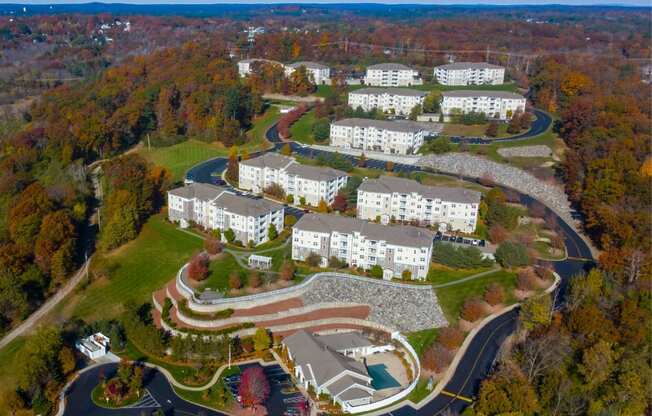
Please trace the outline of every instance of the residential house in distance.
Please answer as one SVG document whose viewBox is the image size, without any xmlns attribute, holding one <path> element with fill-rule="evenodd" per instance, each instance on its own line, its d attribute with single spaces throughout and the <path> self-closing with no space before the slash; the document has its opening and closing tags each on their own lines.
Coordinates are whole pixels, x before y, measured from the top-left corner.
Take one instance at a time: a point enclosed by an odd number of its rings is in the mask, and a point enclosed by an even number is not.
<svg viewBox="0 0 652 416">
<path fill-rule="evenodd" d="M 505 68 L 500 66 L 487 63 L 463 62 L 458 62 L 434 67 L 434 76 L 439 84 L 450 86 L 479 85 L 500 85 L 504 83 Z"/>
<path fill-rule="evenodd" d="M 348 178 L 346 172 L 341 171 L 327 167 L 319 167 L 299 164 L 294 158 L 270 152 L 255 158 L 239 161 L 239 187 L 259 194 L 274 183 L 280 185 L 286 195 L 292 195 L 295 201 L 299 202 L 304 197 L 307 204 L 317 206 L 322 199 L 331 205 L 339 190 L 346 186 Z"/>
<path fill-rule="evenodd" d="M 307 72 L 312 78 L 313 83 L 317 85 L 321 85 L 330 83 L 330 68 L 327 66 L 316 62 L 306 61 L 297 62 L 285 65 L 285 70 L 286 76 L 290 76 L 295 70 L 302 66 L 306 68 Z"/>
<path fill-rule="evenodd" d="M 110 339 L 104 335 L 100 332 L 99 332 L 85 338 L 78 340 L 75 345 L 76 349 L 89 358 L 93 360 L 97 359 L 107 354 L 110 343 Z"/>
<path fill-rule="evenodd" d="M 370 111 L 377 108 L 385 112 L 403 115 L 408 115 L 415 106 L 423 104 L 427 92 L 412 89 L 402 88 L 388 88 L 368 87 L 349 92 L 348 97 L 348 105 L 354 109 L 361 108 L 365 111 Z"/>
<path fill-rule="evenodd" d="M 449 119 L 454 114 L 462 114 L 471 112 L 480 113 L 484 113 L 487 117 L 502 120 L 510 119 L 512 115 L 518 111 L 525 111 L 526 103 L 526 99 L 521 95 L 515 93 L 504 91 L 457 90 L 453 91 L 442 92 L 441 111 L 445 119 Z"/>
<path fill-rule="evenodd" d="M 397 63 L 382 63 L 380 64 L 372 65 L 367 68 L 364 80 L 365 85 L 384 87 L 405 87 L 415 85 L 422 85 L 423 82 L 418 71 L 405 65 Z"/>
<path fill-rule="evenodd" d="M 405 120 L 397 121 L 391 121 L 355 118 L 350 118 L 332 122 L 330 128 L 330 145 L 350 149 L 358 149 L 381 152 L 389 154 L 415 154 L 424 142 L 424 137 L 428 134 L 420 123 Z"/>
<path fill-rule="evenodd" d="M 382 223 L 388 223 L 391 219 L 404 222 L 417 222 L 421 224 L 431 225 L 438 224 L 441 231 L 453 230 L 468 233 L 474 232 L 477 224 L 478 210 L 481 198 L 480 192 L 462 188 L 425 186 L 414 180 L 387 176 L 382 176 L 376 179 L 365 179 L 358 188 L 357 207 L 357 218 L 372 220 L 380 217 Z"/>
<path fill-rule="evenodd" d="M 238 72 L 241 77 L 245 77 L 249 75 L 252 71 L 255 65 L 259 65 L 263 63 L 269 63 L 278 65 L 282 67 L 284 65 L 281 63 L 276 61 L 259 58 L 248 59 L 240 60 L 237 65 L 238 65 Z"/>
<path fill-rule="evenodd" d="M 282 230 L 284 223 L 284 209 L 283 205 L 262 199 L 255 199 L 237 195 L 224 188 L 208 184 L 198 183 L 193 183 L 188 185 L 168 191 L 168 218 L 174 222 L 179 222 L 182 227 L 186 227 L 192 222 L 196 223 L 209 230 L 219 229 L 223 232 L 230 229 L 235 233 L 235 239 L 247 244 L 251 241 L 256 245 L 268 241 L 268 228 L 272 223 L 278 231 Z M 224 232 L 221 237 L 225 239 Z"/>
<path fill-rule="evenodd" d="M 355 412 L 355 407 L 371 403 L 373 396 L 376 391 L 371 385 L 372 379 L 364 363 L 350 357 L 352 351 L 358 352 L 360 356 L 369 355 L 361 352 L 373 346 L 368 340 L 356 333 L 345 333 L 320 336 L 309 333 L 304 330 L 300 330 L 285 338 L 282 342 L 288 353 L 288 358 L 294 363 L 294 375 L 300 384 L 306 389 L 311 385 L 318 395 L 324 393 L 330 395 L 333 400 L 341 406 L 344 412 Z"/>
<path fill-rule="evenodd" d="M 381 266 L 385 280 L 401 276 L 404 270 L 410 271 L 412 280 L 422 280 L 426 278 L 429 268 L 432 251 L 434 233 L 426 229 L 405 225 L 388 226 L 370 222 L 361 219 L 335 215 L 309 213 L 303 216 L 293 227 L 292 244 L 292 260 L 304 261 L 313 253 L 320 255 L 322 265 L 326 265 L 330 257 L 335 257 L 352 267 L 359 267 L 368 270 L 377 265 Z"/>
</svg>

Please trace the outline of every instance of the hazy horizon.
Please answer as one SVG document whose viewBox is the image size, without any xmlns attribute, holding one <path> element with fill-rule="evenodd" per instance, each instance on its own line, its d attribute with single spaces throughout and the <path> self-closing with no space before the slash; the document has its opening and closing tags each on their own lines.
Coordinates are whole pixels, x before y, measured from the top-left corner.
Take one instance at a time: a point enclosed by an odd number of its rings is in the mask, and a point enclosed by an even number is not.
<svg viewBox="0 0 652 416">
<path fill-rule="evenodd" d="M 99 1 L 74 0 L 44 1 L 37 0 L 25 1 L 4 1 L 0 0 L 0 4 L 41 5 L 74 5 L 94 3 L 113 4 L 156 5 L 203 5 L 226 4 L 350 4 L 372 4 L 405 5 L 413 4 L 424 5 L 476 5 L 499 6 L 535 6 L 550 5 L 573 6 L 612 6 L 651 7 L 650 2 L 645 0 L 596 1 L 588 0 L 559 0 L 555 1 L 537 0 L 493 0 L 489 1 L 467 0 L 450 0 L 430 1 L 426 0 L 396 1 L 382 1 L 366 0 L 358 1 L 336 0 L 297 1 L 277 0 L 212 1 L 198 0 L 183 1 L 165 0 L 147 0 Z"/>
</svg>

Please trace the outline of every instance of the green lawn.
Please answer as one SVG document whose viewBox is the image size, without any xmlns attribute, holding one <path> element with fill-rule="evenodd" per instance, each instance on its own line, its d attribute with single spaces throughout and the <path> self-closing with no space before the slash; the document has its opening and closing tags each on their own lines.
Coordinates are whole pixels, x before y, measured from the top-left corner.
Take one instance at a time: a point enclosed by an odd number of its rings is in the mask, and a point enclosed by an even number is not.
<svg viewBox="0 0 652 416">
<path fill-rule="evenodd" d="M 545 145 L 549 147 L 554 151 L 558 148 L 563 146 L 563 144 L 556 134 L 550 129 L 542 134 L 526 140 L 509 142 L 500 142 L 487 145 L 470 145 L 469 150 L 474 153 L 484 155 L 493 160 L 502 163 L 509 163 L 509 160 L 498 154 L 497 150 L 501 148 L 516 147 L 538 145 Z"/>
<path fill-rule="evenodd" d="M 237 365 L 233 365 L 230 369 L 226 369 L 220 374 L 220 378 L 212 387 L 207 390 L 201 391 L 190 391 L 174 387 L 175 393 L 182 398 L 188 401 L 204 405 L 213 408 L 222 409 L 226 409 L 230 404 L 234 403 L 235 398 L 232 395 L 225 387 L 224 382 L 224 378 L 233 375 L 240 374 L 240 369 Z M 226 392 L 224 396 L 219 395 L 222 392 Z"/>
<path fill-rule="evenodd" d="M 312 128 L 316 121 L 315 112 L 314 110 L 310 110 L 305 114 L 296 122 L 291 126 L 290 130 L 293 140 L 303 143 L 308 144 L 313 144 L 318 143 L 315 139 L 312 132 Z"/>
<path fill-rule="evenodd" d="M 433 344 L 436 340 L 438 335 L 438 328 L 433 328 L 407 334 L 408 341 L 412 346 L 415 350 L 417 354 L 421 357 L 428 347 Z"/>
<path fill-rule="evenodd" d="M 16 375 L 19 369 L 17 365 L 16 357 L 25 344 L 27 338 L 21 337 L 15 339 L 0 351 L 0 414 L 6 410 L 6 405 L 3 401 L 4 393 L 16 387 Z"/>
<path fill-rule="evenodd" d="M 411 401 L 416 404 L 425 398 L 431 391 L 427 389 L 428 385 L 428 378 L 420 378 L 414 390 L 408 395 L 407 399 Z M 436 386 L 436 382 L 432 384 Z"/>
<path fill-rule="evenodd" d="M 458 285 L 441 288 L 435 290 L 439 301 L 446 316 L 450 324 L 453 325 L 457 322 L 459 315 L 465 300 L 472 297 L 477 296 L 482 297 L 487 286 L 491 283 L 495 282 L 504 287 L 507 300 L 506 303 L 510 304 L 514 302 L 513 291 L 516 284 L 516 274 L 501 270 Z"/>
<path fill-rule="evenodd" d="M 243 285 L 246 285 L 248 275 L 248 271 L 239 266 L 234 257 L 234 256 L 228 253 L 223 253 L 220 259 L 211 262 L 209 269 L 209 275 L 207 279 L 203 281 L 198 289 L 200 290 L 204 290 L 208 289 L 217 290 L 224 293 L 228 291 L 229 287 L 228 283 L 230 274 L 233 272 L 237 272 L 242 280 Z"/>
<path fill-rule="evenodd" d="M 428 281 L 435 285 L 438 285 L 451 282 L 489 270 L 485 268 L 475 269 L 454 269 L 432 263 L 427 278 Z"/>
<path fill-rule="evenodd" d="M 106 263 L 110 271 L 110 279 L 93 282 L 66 302 L 70 315 L 89 321 L 115 317 L 122 309 L 122 305 L 129 299 L 142 302 L 150 300 L 153 292 L 163 286 L 174 277 L 179 268 L 187 261 L 191 254 L 202 247 L 202 241 L 190 235 L 178 231 L 174 225 L 165 221 L 162 215 L 158 214 L 150 218 L 136 239 L 113 252 L 98 259 L 100 263 Z"/>
<path fill-rule="evenodd" d="M 167 147 L 153 147 L 149 149 L 145 146 L 139 149 L 138 153 L 154 164 L 159 166 L 163 166 L 171 171 L 174 181 L 182 180 L 184 175 L 187 170 L 196 164 L 211 158 L 228 155 L 229 149 L 217 142 L 209 143 L 192 139 Z M 253 126 L 247 133 L 249 139 L 245 145 L 239 147 L 240 150 L 246 149 L 250 152 L 260 150 L 268 145 L 264 135 L 265 131 L 279 118 L 279 108 L 275 106 L 270 106 L 266 112 L 261 116 L 254 120 Z"/>
</svg>

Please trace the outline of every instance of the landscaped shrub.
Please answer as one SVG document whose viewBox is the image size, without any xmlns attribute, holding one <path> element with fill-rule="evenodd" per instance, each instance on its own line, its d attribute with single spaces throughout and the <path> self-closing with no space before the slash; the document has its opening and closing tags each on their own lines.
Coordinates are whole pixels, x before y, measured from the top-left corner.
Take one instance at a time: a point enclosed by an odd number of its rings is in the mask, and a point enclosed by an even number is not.
<svg viewBox="0 0 652 416">
<path fill-rule="evenodd" d="M 269 227 L 268 228 L 268 238 L 271 242 L 271 240 L 275 240 L 278 236 L 278 231 L 275 225 L 270 223 Z"/>
<path fill-rule="evenodd" d="M 467 299 L 464 303 L 461 314 L 461 318 L 469 322 L 474 322 L 484 316 L 484 308 L 483 304 L 481 300 L 477 298 L 470 298 L 472 299 Z"/>
<path fill-rule="evenodd" d="M 425 353 L 421 360 L 422 365 L 425 369 L 439 373 L 443 371 L 451 362 L 454 356 L 454 354 L 438 342 L 435 342 Z"/>
<path fill-rule="evenodd" d="M 411 280 L 412 278 L 412 273 L 411 271 L 406 269 L 402 271 L 401 276 L 402 280 Z"/>
<path fill-rule="evenodd" d="M 491 226 L 488 232 L 490 241 L 495 244 L 499 244 L 504 242 L 508 236 L 508 232 L 503 226 L 499 224 L 494 224 L 496 225 Z"/>
<path fill-rule="evenodd" d="M 203 252 L 194 256 L 191 260 L 187 268 L 187 274 L 189 278 L 196 281 L 200 281 L 205 279 L 208 275 L 209 270 L 208 268 L 209 262 L 208 258 Z"/>
<path fill-rule="evenodd" d="M 537 276 L 541 279 L 545 281 L 550 281 L 554 280 L 554 274 L 552 270 L 547 267 L 535 267 L 534 270 Z"/>
<path fill-rule="evenodd" d="M 249 286 L 253 288 L 257 288 L 261 286 L 262 282 L 260 275 L 257 271 L 252 271 L 250 274 L 248 281 Z"/>
<path fill-rule="evenodd" d="M 329 259 L 328 266 L 331 268 L 338 269 L 346 267 L 346 263 L 342 261 L 335 256 L 331 256 Z"/>
<path fill-rule="evenodd" d="M 373 265 L 369 271 L 369 275 L 372 277 L 377 278 L 379 279 L 383 277 L 383 272 L 382 267 L 378 265 Z"/>
<path fill-rule="evenodd" d="M 510 268 L 526 266 L 530 264 L 530 257 L 526 247 L 521 244 L 509 242 L 505 242 L 500 244 L 496 251 L 495 256 L 496 260 L 504 267 Z"/>
<path fill-rule="evenodd" d="M 275 182 L 268 186 L 264 189 L 264 193 L 273 197 L 279 200 L 284 200 L 285 198 L 285 191 L 281 185 Z"/>
<path fill-rule="evenodd" d="M 489 284 L 486 290 L 484 295 L 484 299 L 489 305 L 494 306 L 502 303 L 505 299 L 505 295 L 503 287 L 496 282 Z"/>
<path fill-rule="evenodd" d="M 309 266 L 314 267 L 319 267 L 319 266 L 321 262 L 321 257 L 318 253 L 311 252 L 306 258 L 306 262 Z"/>
<path fill-rule="evenodd" d="M 238 273 L 236 272 L 232 272 L 229 276 L 229 287 L 232 289 L 240 289 L 242 286 L 242 282 L 240 277 Z"/>
<path fill-rule="evenodd" d="M 284 226 L 287 227 L 291 227 L 295 225 L 297 221 L 297 218 L 293 215 L 286 215 L 284 219 Z"/>
<path fill-rule="evenodd" d="M 230 308 L 224 309 L 216 312 L 208 313 L 203 313 L 197 312 L 191 309 L 188 305 L 188 299 L 184 299 L 177 302 L 177 308 L 181 314 L 185 316 L 193 319 L 210 321 L 213 320 L 225 319 L 229 317 L 233 314 L 234 310 Z"/>
<path fill-rule="evenodd" d="M 204 249 L 211 255 L 215 255 L 221 253 L 223 249 L 223 245 L 222 244 L 217 237 L 210 236 L 205 239 L 204 244 Z"/>
<path fill-rule="evenodd" d="M 279 273 L 280 278 L 285 281 L 289 281 L 293 279 L 295 271 L 295 267 L 293 262 L 289 260 L 285 260 L 282 265 L 280 270 Z"/>
<path fill-rule="evenodd" d="M 537 287 L 537 278 L 533 271 L 529 269 L 525 269 L 518 272 L 517 279 L 517 287 L 519 290 L 528 291 L 535 290 Z"/>
<path fill-rule="evenodd" d="M 287 203 L 289 204 L 293 204 L 294 202 L 294 196 L 292 195 L 287 195 L 286 200 Z M 287 216 L 286 217 L 287 219 Z"/>
<path fill-rule="evenodd" d="M 312 128 L 312 132 L 315 140 L 319 141 L 323 141 L 329 138 L 330 132 L 330 120 L 327 118 L 321 118 L 315 122 Z"/>
<path fill-rule="evenodd" d="M 235 238 L 236 238 L 235 233 L 231 228 L 229 228 L 224 232 L 224 236 L 229 243 L 230 243 L 234 242 Z"/>
<path fill-rule="evenodd" d="M 437 341 L 446 348 L 450 350 L 454 350 L 460 346 L 464 340 L 464 333 L 456 328 L 450 327 L 446 327 L 440 329 Z"/>
<path fill-rule="evenodd" d="M 469 246 L 456 246 L 452 244 L 444 242 L 437 242 L 433 247 L 433 260 L 441 264 L 454 268 L 471 268 L 488 267 L 492 265 L 493 261 L 490 259 L 485 259 L 482 257 L 482 253 L 477 247 Z"/>
</svg>

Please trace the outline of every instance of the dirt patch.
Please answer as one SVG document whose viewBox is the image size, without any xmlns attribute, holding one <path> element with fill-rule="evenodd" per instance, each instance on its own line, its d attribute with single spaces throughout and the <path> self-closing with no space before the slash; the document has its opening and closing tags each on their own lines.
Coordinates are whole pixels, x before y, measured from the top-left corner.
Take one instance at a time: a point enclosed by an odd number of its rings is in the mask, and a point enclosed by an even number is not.
<svg viewBox="0 0 652 416">
<path fill-rule="evenodd" d="M 354 307 L 338 308 L 329 308 L 321 309 L 303 314 L 289 317 L 255 323 L 257 327 L 267 327 L 280 325 L 284 325 L 302 322 L 332 318 L 349 318 L 366 319 L 370 312 L 370 306 L 352 306 Z"/>
</svg>

